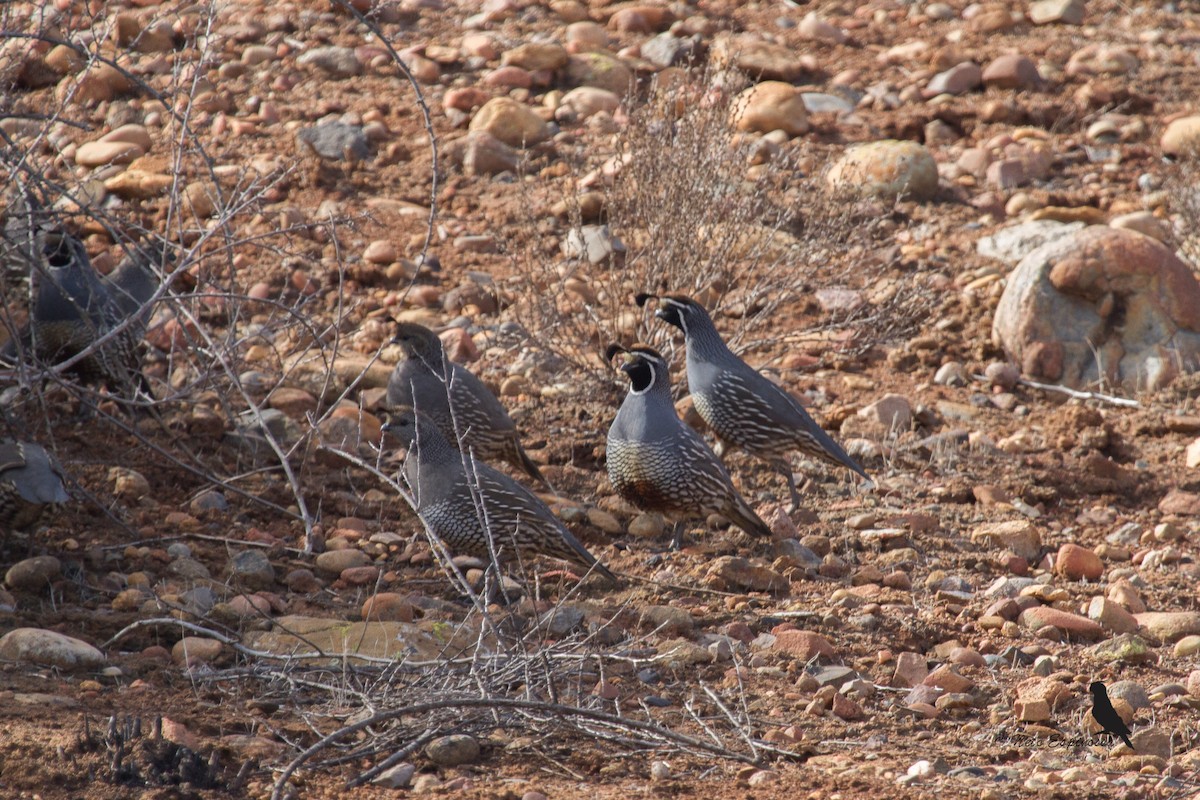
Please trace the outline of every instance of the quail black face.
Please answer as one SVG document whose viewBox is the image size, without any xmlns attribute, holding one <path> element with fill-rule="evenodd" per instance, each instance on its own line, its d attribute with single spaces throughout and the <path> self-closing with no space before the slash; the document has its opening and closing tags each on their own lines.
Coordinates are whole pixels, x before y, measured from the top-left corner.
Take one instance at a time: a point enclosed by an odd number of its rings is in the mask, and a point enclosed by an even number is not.
<svg viewBox="0 0 1200 800">
<path fill-rule="evenodd" d="M 655 376 L 654 367 L 652 363 L 634 354 L 629 354 L 626 358 L 625 363 L 619 368 L 628 375 L 631 382 L 631 388 L 636 393 L 640 393 L 646 390 L 653 384 Z"/>
<path fill-rule="evenodd" d="M 686 297 L 680 296 L 664 296 L 659 299 L 659 306 L 654 315 L 665 322 L 678 328 L 687 333 L 687 323 L 689 316 L 695 311 L 695 303 Z"/>
<path fill-rule="evenodd" d="M 1103 683 L 1098 681 L 1096 682 L 1092 682 L 1089 687 L 1089 691 L 1094 695 L 1106 695 L 1106 688 Z"/>
<path fill-rule="evenodd" d="M 70 265 L 74 256 L 69 238 L 64 236 L 52 236 L 47 238 L 45 246 L 45 253 L 48 264 L 52 267 L 63 268 Z"/>
<path fill-rule="evenodd" d="M 619 368 L 629 376 L 632 391 L 636 394 L 640 394 L 650 388 L 655 382 L 658 370 L 667 370 L 667 365 L 661 355 L 652 348 L 645 345 L 635 345 L 628 350 L 620 348 L 625 353 L 623 362 Z"/>
</svg>

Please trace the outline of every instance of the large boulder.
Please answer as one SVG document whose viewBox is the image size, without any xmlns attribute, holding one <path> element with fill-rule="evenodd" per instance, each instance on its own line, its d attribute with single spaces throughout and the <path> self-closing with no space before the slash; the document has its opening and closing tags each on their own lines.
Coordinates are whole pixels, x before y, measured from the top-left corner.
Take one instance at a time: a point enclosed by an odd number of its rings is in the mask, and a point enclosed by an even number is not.
<svg viewBox="0 0 1200 800">
<path fill-rule="evenodd" d="M 993 322 L 993 336 L 1028 377 L 1081 389 L 1114 389 L 1129 393 L 1164 387 L 1181 372 L 1200 369 L 1200 284 L 1187 264 L 1161 242 L 1132 230 L 1094 225 L 1048 243 L 1025 256 L 1010 275 Z"/>
</svg>

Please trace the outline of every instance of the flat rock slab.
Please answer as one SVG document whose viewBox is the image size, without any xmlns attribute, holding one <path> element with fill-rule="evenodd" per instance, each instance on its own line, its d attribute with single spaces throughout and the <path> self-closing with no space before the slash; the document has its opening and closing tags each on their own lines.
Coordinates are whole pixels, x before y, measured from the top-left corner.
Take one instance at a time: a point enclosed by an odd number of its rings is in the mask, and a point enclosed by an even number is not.
<svg viewBox="0 0 1200 800">
<path fill-rule="evenodd" d="M 65 669 L 85 669 L 97 667 L 105 663 L 106 659 L 102 652 L 86 642 L 49 630 L 33 628 L 17 628 L 0 637 L 0 660 L 22 662 Z"/>
<path fill-rule="evenodd" d="M 332 659 L 356 656 L 374 658 L 415 658 L 421 660 L 452 657 L 467 654 L 473 649 L 477 638 L 476 631 L 443 623 L 424 623 L 420 625 L 391 621 L 352 622 L 338 619 L 287 616 L 277 620 L 277 627 L 270 631 L 250 634 L 247 638 L 247 647 L 276 654 L 308 654 L 318 649 Z M 310 664 L 321 659 L 304 659 Z"/>
<path fill-rule="evenodd" d="M 1147 612 L 1133 615 L 1141 630 L 1163 641 L 1174 642 L 1186 636 L 1200 633 L 1200 612 L 1182 611 L 1175 612 Z"/>
</svg>

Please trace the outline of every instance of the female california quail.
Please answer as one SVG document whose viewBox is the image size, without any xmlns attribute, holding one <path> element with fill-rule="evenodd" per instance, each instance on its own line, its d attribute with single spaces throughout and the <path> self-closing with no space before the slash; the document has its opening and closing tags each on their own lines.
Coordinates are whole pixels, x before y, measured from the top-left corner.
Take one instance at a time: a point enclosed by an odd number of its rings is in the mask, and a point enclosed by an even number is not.
<svg viewBox="0 0 1200 800">
<path fill-rule="evenodd" d="M 408 450 L 404 461 L 403 474 L 410 491 L 415 511 L 429 529 L 441 539 L 452 552 L 476 556 L 489 561 L 510 562 L 521 556 L 543 555 L 572 562 L 595 571 L 614 583 L 616 577 L 598 562 L 534 494 L 509 477 L 451 445 L 431 419 L 407 406 L 401 406 L 390 413 L 383 428 L 396 437 Z"/>
<path fill-rule="evenodd" d="M 716 451 L 719 456 L 736 447 L 767 461 L 787 479 L 793 510 L 799 506 L 800 501 L 788 455 L 797 450 L 808 455 L 851 470 L 870 482 L 870 477 L 854 459 L 816 423 L 796 400 L 747 364 L 726 346 L 704 306 L 680 294 L 659 297 L 655 316 L 682 330 L 685 336 L 688 383 L 694 406 L 719 440 Z M 639 293 L 636 300 L 639 306 L 657 296 Z"/>
<path fill-rule="evenodd" d="M 396 366 L 388 380 L 387 401 L 390 407 L 412 406 L 431 419 L 450 443 L 463 442 L 478 458 L 488 461 L 502 460 L 520 468 L 548 489 L 554 491 L 537 466 L 523 449 L 514 423 L 500 402 L 481 380 L 460 365 L 449 360 L 437 335 L 427 328 L 416 323 L 400 323 L 393 342 L 401 347 L 405 357 Z"/>
<path fill-rule="evenodd" d="M 619 352 L 623 358 L 619 368 L 630 379 L 630 388 L 608 432 L 606 461 L 608 475 L 616 491 L 627 501 L 643 510 L 659 512 L 675 520 L 674 545 L 679 548 L 684 521 L 714 513 L 722 514 L 747 533 L 770 537 L 772 531 L 739 494 L 722 464 L 700 436 L 678 418 L 671 398 L 668 365 L 660 354 L 648 346 L 638 345 L 628 349 L 611 344 L 607 353 L 610 362 Z"/>
</svg>

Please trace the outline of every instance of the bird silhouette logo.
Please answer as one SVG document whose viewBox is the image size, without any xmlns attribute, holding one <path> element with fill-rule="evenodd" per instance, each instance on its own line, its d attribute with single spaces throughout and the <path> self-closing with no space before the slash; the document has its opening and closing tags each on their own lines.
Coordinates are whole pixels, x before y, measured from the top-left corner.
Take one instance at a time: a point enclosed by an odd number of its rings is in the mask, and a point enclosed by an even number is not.
<svg viewBox="0 0 1200 800">
<path fill-rule="evenodd" d="M 1135 749 L 1129 737 L 1130 729 L 1113 706 L 1109 698 L 1106 687 L 1103 683 L 1097 681 L 1090 684 L 1089 689 L 1093 697 L 1092 717 L 1101 725 L 1105 732 L 1120 737 L 1130 749 Z"/>
</svg>

